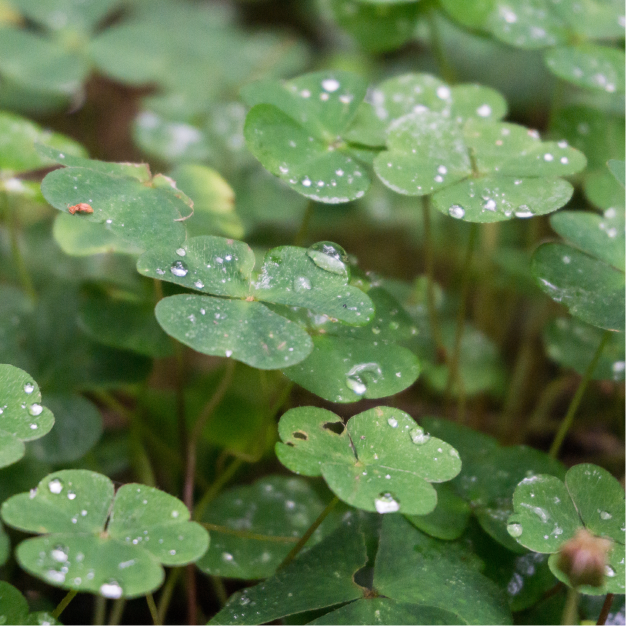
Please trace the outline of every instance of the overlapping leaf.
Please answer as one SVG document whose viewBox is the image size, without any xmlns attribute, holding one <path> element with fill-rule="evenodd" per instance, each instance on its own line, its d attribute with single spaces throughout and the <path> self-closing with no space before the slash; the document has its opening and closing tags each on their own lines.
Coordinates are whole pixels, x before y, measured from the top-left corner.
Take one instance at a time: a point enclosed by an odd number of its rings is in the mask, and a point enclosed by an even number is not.
<svg viewBox="0 0 626 626">
<path fill-rule="evenodd" d="M 309 309 L 353 325 L 365 325 L 373 315 L 373 306 L 370 299 L 359 289 L 348 284 L 349 273 L 344 251 L 334 244 L 327 243 L 315 244 L 309 249 L 287 246 L 276 248 L 267 253 L 258 276 L 253 276 L 254 254 L 245 243 L 224 238 L 207 236 L 192 238 L 178 248 L 171 246 L 152 249 L 139 259 L 137 267 L 141 274 L 175 283 L 201 292 L 241 299 L 237 301 L 203 296 L 175 296 L 161 300 L 156 310 L 157 318 L 166 332 L 201 352 L 217 355 L 226 355 L 263 369 L 274 369 L 295 364 L 311 353 L 312 341 L 303 328 L 271 310 L 259 301 Z"/>
<path fill-rule="evenodd" d="M 534 252 L 531 268 L 539 287 L 554 300 L 566 306 L 572 315 L 594 326 L 610 330 L 624 331 L 624 223 L 623 216 L 614 209 L 606 211 L 604 216 L 589 212 L 575 211 L 561 212 L 551 218 L 551 224 L 556 231 L 576 247 L 560 243 L 544 243 Z"/>
<path fill-rule="evenodd" d="M 195 561 L 203 555 L 208 545 L 208 534 L 199 524 L 189 521 L 190 514 L 182 502 L 170 495 L 145 485 L 129 484 L 122 486 L 115 495 L 113 483 L 105 476 L 85 470 L 64 470 L 45 477 L 31 493 L 19 494 L 4 502 L 1 509 L 3 520 L 8 524 L 21 530 L 45 535 L 24 541 L 17 547 L 16 558 L 23 568 L 53 585 L 95 593 L 109 598 L 134 597 L 151 592 L 161 584 L 164 574 L 162 565 L 175 566 Z"/>
<path fill-rule="evenodd" d="M 451 483 L 457 494 L 469 503 L 479 523 L 487 534 L 510 550 L 521 551 L 506 531 L 506 521 L 512 510 L 512 498 L 515 487 L 521 479 L 547 472 L 561 476 L 566 474 L 562 464 L 542 452 L 526 446 L 514 446 L 500 447 L 494 438 L 449 421 L 427 417 L 422 420 L 424 427 L 434 435 L 442 437 L 457 448 L 463 461 L 463 466 L 459 475 Z"/>
<path fill-rule="evenodd" d="M 5 624 L 46 624 L 51 625 L 61 624 L 50 613 L 43 611 L 39 611 L 30 613 L 28 603 L 26 599 L 17 588 L 4 581 L 0 581 L 0 621 Z"/>
<path fill-rule="evenodd" d="M 327 316 L 307 314 L 305 322 L 312 337 L 314 347 L 312 353 L 302 362 L 283 370 L 290 379 L 319 396 L 333 402 L 354 402 L 364 398 L 373 399 L 393 395 L 413 384 L 420 372 L 420 363 L 416 356 L 401 344 L 418 332 L 410 318 L 395 299 L 382 289 L 374 287 L 368 292 L 377 312 L 369 324 L 359 327 L 350 327 L 330 320 Z"/>
<path fill-rule="evenodd" d="M 212 504 L 202 520 L 211 524 L 224 527 L 223 531 L 212 529 L 212 544 L 203 558 L 196 565 L 205 573 L 228 578 L 257 579 L 270 577 L 301 536 L 324 509 L 325 503 L 318 493 L 303 479 L 292 477 L 270 476 L 259 480 L 252 485 L 236 487 L 223 493 Z M 328 519 L 311 537 L 311 546 L 319 542 L 335 525 Z"/>
<path fill-rule="evenodd" d="M 37 384 L 28 373 L 12 365 L 0 364 L 0 467 L 4 467 L 17 461 L 24 456 L 25 452 L 24 442 L 34 440 L 44 436 L 51 430 L 54 424 L 54 417 L 51 411 L 41 404 L 41 394 Z"/>
<path fill-rule="evenodd" d="M 332 204 L 347 202 L 363 196 L 369 187 L 370 179 L 363 162 L 364 156 L 356 145 L 352 145 L 345 136 L 365 96 L 367 84 L 361 77 L 341 70 L 307 74 L 287 82 L 260 81 L 246 86 L 242 91 L 243 98 L 252 108 L 246 119 L 244 133 L 248 148 L 265 168 L 299 193 L 313 200 Z"/>
<path fill-rule="evenodd" d="M 278 430 L 283 443 L 276 443 L 276 453 L 282 463 L 296 473 L 311 476 L 323 476 L 331 490 L 342 500 L 363 510 L 382 513 L 400 512 L 417 515 L 430 513 L 436 507 L 437 497 L 431 483 L 449 481 L 460 472 L 461 464 L 457 451 L 445 442 L 429 435 L 405 412 L 387 407 L 378 407 L 359 414 L 350 419 L 345 427 L 336 415 L 327 410 L 311 407 L 291 409 L 281 417 Z"/>
<path fill-rule="evenodd" d="M 517 125 L 495 122 L 505 111 L 494 94 L 477 88 L 477 100 L 459 97 L 463 107 L 457 114 L 454 109 L 453 91 L 445 85 L 419 77 L 405 77 L 405 87 L 397 87 L 391 92 L 397 96 L 398 104 L 393 105 L 393 96 L 384 98 L 379 116 L 390 115 L 392 121 L 387 132 L 387 148 L 374 159 L 374 168 L 378 176 L 389 187 L 400 194 L 420 196 L 433 194 L 433 205 L 442 212 L 455 218 L 475 222 L 494 222 L 516 217 L 525 218 L 552 212 L 564 205 L 573 193 L 572 185 L 558 177 L 574 174 L 584 168 L 585 156 L 564 142 L 541 142 L 537 133 Z M 431 111 L 432 102 L 438 105 Z"/>
<path fill-rule="evenodd" d="M 610 539 L 613 544 L 607 557 L 604 584 L 598 587 L 584 585 L 579 588 L 584 594 L 624 593 L 624 491 L 616 479 L 604 469 L 590 464 L 581 464 L 573 467 L 568 471 L 563 482 L 554 476 L 540 475 L 521 480 L 515 491 L 513 501 L 515 511 L 508 521 L 508 533 L 522 545 L 536 552 L 553 554 L 549 561 L 551 569 L 558 578 L 569 584 L 567 576 L 558 569 L 556 554 L 567 541 L 573 538 L 580 529 L 585 528 L 594 535 Z"/>
</svg>

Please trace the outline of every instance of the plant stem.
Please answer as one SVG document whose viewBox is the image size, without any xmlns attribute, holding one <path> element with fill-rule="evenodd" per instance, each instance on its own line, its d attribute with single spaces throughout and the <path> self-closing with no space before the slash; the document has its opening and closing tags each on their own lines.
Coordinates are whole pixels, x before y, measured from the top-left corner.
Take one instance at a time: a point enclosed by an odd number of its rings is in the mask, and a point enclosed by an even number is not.
<svg viewBox="0 0 626 626">
<path fill-rule="evenodd" d="M 578 605 L 579 595 L 576 589 L 568 587 L 567 595 L 565 604 L 562 615 L 561 622 L 562 625 L 575 625 L 579 623 L 578 616 Z"/>
<path fill-rule="evenodd" d="M 79 590 L 73 589 L 67 593 L 57 606 L 52 613 L 52 616 L 57 620 L 63 612 L 77 594 Z"/>
<path fill-rule="evenodd" d="M 243 463 L 243 460 L 236 458 L 222 474 L 221 473 L 211 486 L 202 497 L 194 509 L 193 519 L 198 522 L 201 518 L 207 505 L 214 499 L 224 486 L 232 477 Z"/>
<path fill-rule="evenodd" d="M 443 341 L 436 308 L 434 280 L 434 258 L 433 241 L 431 225 L 431 217 L 430 196 L 426 196 L 423 200 L 422 204 L 423 212 L 424 244 L 425 266 L 427 278 L 427 303 L 430 325 L 432 334 L 436 347 L 438 360 L 446 361 L 446 350 Z"/>
<path fill-rule="evenodd" d="M 196 626 L 198 620 L 197 592 L 195 574 L 195 564 L 191 563 L 185 566 L 185 573 L 186 583 L 185 587 L 187 598 L 188 622 L 189 626 Z"/>
<path fill-rule="evenodd" d="M 162 589 L 157 610 L 158 620 L 162 625 L 164 623 L 173 594 L 175 588 L 182 570 L 181 566 L 170 570 L 166 581 Z"/>
<path fill-rule="evenodd" d="M 99 626 L 105 623 L 106 608 L 106 598 L 96 594 L 94 604 L 94 613 L 92 622 L 93 626 Z"/>
<path fill-rule="evenodd" d="M 455 74 L 452 68 L 448 62 L 444 52 L 437 22 L 437 12 L 434 5 L 427 11 L 431 47 L 438 66 L 439 72 L 445 82 L 452 85 L 455 81 Z"/>
<path fill-rule="evenodd" d="M 185 384 L 184 359 L 183 346 L 178 342 L 172 339 L 174 345 L 176 364 L 176 413 L 180 455 L 182 459 L 187 459 L 188 440 L 188 436 L 185 412 L 185 405 L 184 390 Z M 183 485 L 183 495 L 185 488 L 185 482 Z"/>
<path fill-rule="evenodd" d="M 146 600 L 153 622 L 154 626 L 160 626 L 161 622 L 159 620 L 157 608 L 154 599 L 153 595 L 150 593 L 145 596 Z"/>
<path fill-rule="evenodd" d="M 225 526 L 208 523 L 201 523 L 207 530 L 253 540 L 281 543 L 294 543 L 300 540 L 296 537 L 265 535 L 242 530 L 238 530 Z"/>
<path fill-rule="evenodd" d="M 228 599 L 228 594 L 221 578 L 217 576 L 210 576 L 210 580 L 217 599 L 220 605 L 220 607 L 225 605 Z"/>
<path fill-rule="evenodd" d="M 456 321 L 456 328 L 455 337 L 452 355 L 449 367 L 445 393 L 446 402 L 449 402 L 452 388 L 455 383 L 459 386 L 458 372 L 461 348 L 461 343 L 464 329 L 465 317 L 469 292 L 471 271 L 471 264 L 475 242 L 478 230 L 477 223 L 471 223 L 463 269 L 460 303 Z"/>
<path fill-rule="evenodd" d="M 610 610 L 614 597 L 614 593 L 607 594 L 599 615 L 598 619 L 596 623 L 597 626 L 603 626 L 606 622 L 606 620 L 609 614 Z"/>
<path fill-rule="evenodd" d="M 556 458 L 558 454 L 563 441 L 573 422 L 575 414 L 581 401 L 587 386 L 594 372 L 603 350 L 610 337 L 610 331 L 605 331 L 598 347 L 590 363 L 585 372 L 577 390 L 568 408 L 568 410 L 561 424 L 550 449 L 549 454 L 552 458 Z"/>
<path fill-rule="evenodd" d="M 315 203 L 312 199 L 308 201 L 302 220 L 300 227 L 294 238 L 294 246 L 303 246 L 307 238 L 310 222 L 313 215 Z"/>
<path fill-rule="evenodd" d="M 5 192 L 0 192 L 0 200 L 5 210 L 6 219 L 10 235 L 11 249 L 12 256 L 23 288 L 31 302 L 35 302 L 37 297 L 30 274 L 20 250 L 17 221 L 14 211 L 10 203 L 8 194 Z"/>
<path fill-rule="evenodd" d="M 558 399 L 562 395 L 572 386 L 572 375 L 568 374 L 564 374 L 551 381 L 544 387 L 532 413 L 526 424 L 526 430 L 529 432 L 535 432 L 540 430 L 548 418 L 551 410 Z"/>
<path fill-rule="evenodd" d="M 277 570 L 280 570 L 284 568 L 295 558 L 305 545 L 315 531 L 337 504 L 339 502 L 339 498 L 335 496 L 308 529 L 278 567 Z"/>
<path fill-rule="evenodd" d="M 119 598 L 113 602 L 113 606 L 111 610 L 109 621 L 109 626 L 116 626 L 120 623 L 126 604 L 126 598 Z"/>
</svg>

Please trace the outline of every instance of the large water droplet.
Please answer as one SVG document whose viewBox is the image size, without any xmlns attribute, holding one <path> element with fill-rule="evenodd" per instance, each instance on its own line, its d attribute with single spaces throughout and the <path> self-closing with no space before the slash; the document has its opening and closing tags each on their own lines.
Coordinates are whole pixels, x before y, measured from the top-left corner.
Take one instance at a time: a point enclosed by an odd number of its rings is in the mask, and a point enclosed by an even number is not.
<svg viewBox="0 0 626 626">
<path fill-rule="evenodd" d="M 57 478 L 53 478 L 55 479 L 50 480 L 48 484 L 48 488 L 50 492 L 56 495 L 61 493 L 63 489 L 63 483 Z"/>
<path fill-rule="evenodd" d="M 396 512 L 399 510 L 400 506 L 399 502 L 389 493 L 385 493 L 376 498 L 374 502 L 375 506 L 377 512 L 382 514 Z"/>
<path fill-rule="evenodd" d="M 312 288 L 311 281 L 307 277 L 303 276 L 299 276 L 294 279 L 294 290 L 301 293 L 309 290 Z"/>
<path fill-rule="evenodd" d="M 30 415 L 34 416 L 38 416 L 42 413 L 43 409 L 44 408 L 40 405 L 41 404 L 35 403 L 31 405 L 30 406 L 28 410 L 29 410 Z"/>
<path fill-rule="evenodd" d="M 523 531 L 522 525 L 518 523 L 507 524 L 507 530 L 510 536 L 516 538 L 521 536 Z"/>
<path fill-rule="evenodd" d="M 419 425 L 409 431 L 410 436 L 413 443 L 417 445 L 422 445 L 426 443 L 430 440 L 431 436 L 430 434 L 425 432 Z"/>
<path fill-rule="evenodd" d="M 388 418 L 387 422 L 392 428 L 396 428 L 398 426 L 398 422 L 397 421 L 394 417 L 389 417 L 391 418 Z"/>
<path fill-rule="evenodd" d="M 346 373 L 346 386 L 350 389 L 357 395 L 361 396 L 365 394 L 369 384 L 375 384 L 380 380 L 382 373 L 380 366 L 376 363 L 362 363 L 354 366 Z"/>
<path fill-rule="evenodd" d="M 601 519 L 604 520 L 608 520 L 612 519 L 612 515 L 609 512 L 605 511 L 601 511 L 600 514 Z"/>
<path fill-rule="evenodd" d="M 62 545 L 56 545 L 52 550 L 50 554 L 51 558 L 55 561 L 61 563 L 65 563 L 68 559 L 68 553 L 69 551 L 67 547 Z"/>
<path fill-rule="evenodd" d="M 188 271 L 187 267 L 183 261 L 177 260 L 171 265 L 170 270 L 172 274 L 178 277 L 183 277 L 187 275 Z"/>
<path fill-rule="evenodd" d="M 452 205 L 449 209 L 449 215 L 454 218 L 458 219 L 462 219 L 463 218 L 465 214 L 465 210 L 459 205 Z"/>
<path fill-rule="evenodd" d="M 533 213 L 527 205 L 520 205 L 516 211 L 515 212 L 516 217 L 521 218 L 528 218 L 533 217 Z"/>
<path fill-rule="evenodd" d="M 117 599 L 121 597 L 123 593 L 122 587 L 115 581 L 110 581 L 101 585 L 99 591 L 102 596 L 106 598 L 113 599 Z"/>
<path fill-rule="evenodd" d="M 326 241 L 318 242 L 309 247 L 307 254 L 314 262 L 319 267 L 332 273 L 344 276 L 348 276 L 348 256 L 344 249 L 337 244 Z"/>
<path fill-rule="evenodd" d="M 24 392 L 27 394 L 31 394 L 34 390 L 34 384 L 32 383 L 26 383 L 24 386 Z"/>
</svg>

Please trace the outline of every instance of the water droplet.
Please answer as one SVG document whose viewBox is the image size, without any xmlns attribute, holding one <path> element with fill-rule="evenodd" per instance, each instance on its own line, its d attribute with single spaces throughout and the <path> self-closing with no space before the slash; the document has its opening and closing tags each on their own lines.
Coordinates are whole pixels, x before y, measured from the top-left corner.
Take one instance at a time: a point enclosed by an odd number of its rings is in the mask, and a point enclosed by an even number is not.
<svg viewBox="0 0 626 626">
<path fill-rule="evenodd" d="M 42 413 L 43 409 L 43 408 L 39 403 L 35 403 L 31 405 L 30 406 L 28 410 L 31 416 L 38 416 Z"/>
<path fill-rule="evenodd" d="M 391 417 L 389 418 L 388 418 L 387 422 L 392 428 L 396 428 L 398 425 L 398 423 L 396 419 L 392 417 Z"/>
<path fill-rule="evenodd" d="M 326 241 L 322 241 L 314 244 L 307 249 L 307 254 L 314 262 L 320 268 L 335 274 L 343 276 L 348 276 L 348 255 L 342 247 L 334 243 Z"/>
<path fill-rule="evenodd" d="M 299 293 L 310 290 L 312 288 L 311 281 L 307 277 L 303 276 L 299 276 L 294 279 L 294 290 Z"/>
<path fill-rule="evenodd" d="M 50 480 L 48 484 L 48 488 L 51 493 L 55 494 L 59 494 L 62 492 L 63 488 L 63 483 L 57 478 L 53 478 L 55 479 Z"/>
<path fill-rule="evenodd" d="M 176 254 L 182 257 L 186 256 L 186 252 L 184 248 L 179 248 L 176 250 Z"/>
<path fill-rule="evenodd" d="M 302 181 L 302 185 L 306 187 L 310 187 L 312 183 L 312 181 L 307 177 L 305 177 Z"/>
<path fill-rule="evenodd" d="M 120 585 L 115 581 L 110 581 L 105 583 L 100 586 L 99 591 L 102 596 L 106 598 L 113 599 L 117 599 L 122 597 L 123 591 Z"/>
<path fill-rule="evenodd" d="M 554 156 L 552 154 L 548 153 L 545 153 L 543 159 L 544 157 L 544 161 L 549 162 L 553 161 L 554 160 Z"/>
<path fill-rule="evenodd" d="M 459 453 L 458 452 L 455 448 L 450 448 L 449 452 L 449 456 L 459 459 L 460 457 Z"/>
<path fill-rule="evenodd" d="M 487 104 L 483 104 L 476 110 L 477 114 L 481 117 L 488 117 L 491 115 L 492 111 L 491 107 Z"/>
<path fill-rule="evenodd" d="M 77 494 L 76 493 L 72 491 L 68 491 L 68 495 L 67 496 L 69 500 L 74 500 L 77 496 Z"/>
<path fill-rule="evenodd" d="M 222 553 L 222 560 L 226 562 L 232 562 L 234 558 L 233 555 L 227 552 L 223 552 L 225 553 Z"/>
<path fill-rule="evenodd" d="M 32 383 L 26 383 L 24 386 L 24 392 L 27 394 L 31 394 L 34 390 L 34 384 Z"/>
<path fill-rule="evenodd" d="M 385 493 L 376 498 L 374 502 L 375 506 L 377 512 L 381 514 L 396 512 L 399 510 L 400 506 L 399 502 L 393 498 L 393 496 L 389 493 Z"/>
<path fill-rule="evenodd" d="M 197 280 L 194 282 L 194 286 L 198 289 L 202 289 L 204 288 L 204 284 L 201 280 Z"/>
<path fill-rule="evenodd" d="M 516 217 L 521 218 L 529 218 L 533 216 L 534 215 L 533 213 L 527 205 L 520 205 L 516 211 L 515 212 Z"/>
<path fill-rule="evenodd" d="M 50 582 L 57 583 L 63 583 L 65 580 L 65 573 L 60 571 L 52 570 L 48 570 L 46 573 L 46 577 Z"/>
<path fill-rule="evenodd" d="M 446 99 L 450 98 L 451 94 L 451 91 L 449 87 L 445 86 L 441 85 L 443 86 L 438 87 L 436 91 L 437 95 L 440 99 Z"/>
<path fill-rule="evenodd" d="M 361 396 L 365 394 L 369 384 L 377 384 L 383 374 L 378 363 L 362 363 L 353 366 L 346 374 L 346 386 L 350 389 L 357 395 Z"/>
<path fill-rule="evenodd" d="M 187 276 L 188 270 L 185 264 L 181 261 L 177 260 L 171 265 L 170 270 L 172 274 L 178 277 L 182 277 Z"/>
<path fill-rule="evenodd" d="M 521 524 L 516 523 L 512 523 L 507 525 L 507 530 L 510 535 L 515 538 L 519 537 L 522 535 L 523 529 Z"/>
<path fill-rule="evenodd" d="M 495 211 L 497 207 L 497 205 L 494 199 L 490 198 L 483 203 L 482 207 L 484 210 Z"/>
<path fill-rule="evenodd" d="M 608 520 L 612 519 L 612 515 L 609 512 L 605 511 L 600 511 L 600 516 L 602 520 Z"/>
<path fill-rule="evenodd" d="M 610 577 L 614 577 L 616 574 L 614 568 L 609 565 L 605 565 L 605 572 L 606 576 Z"/>
<path fill-rule="evenodd" d="M 51 558 L 55 561 L 61 563 L 65 563 L 68 559 L 68 553 L 69 551 L 67 547 L 62 545 L 58 545 L 53 548 L 50 554 Z"/>
<path fill-rule="evenodd" d="M 232 356 L 233 352 L 232 350 L 225 350 L 225 355 L 228 359 L 229 358 Z"/>
<path fill-rule="evenodd" d="M 463 218 L 465 214 L 465 210 L 459 205 L 452 205 L 449 209 L 449 215 L 454 218 L 459 219 Z"/>
<path fill-rule="evenodd" d="M 422 445 L 426 443 L 430 440 L 431 436 L 430 434 L 425 432 L 422 427 L 418 426 L 410 430 L 409 434 L 413 443 L 417 445 Z"/>
<path fill-rule="evenodd" d="M 323 80 L 321 84 L 323 89 L 328 92 L 333 92 L 339 89 L 340 85 L 339 81 L 333 78 L 330 78 Z"/>
</svg>

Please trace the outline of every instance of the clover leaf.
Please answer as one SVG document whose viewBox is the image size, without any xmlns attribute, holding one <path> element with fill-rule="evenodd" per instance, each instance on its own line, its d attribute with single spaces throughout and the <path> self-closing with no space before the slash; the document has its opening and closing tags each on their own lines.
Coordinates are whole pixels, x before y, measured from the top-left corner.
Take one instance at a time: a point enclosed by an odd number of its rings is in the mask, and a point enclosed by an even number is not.
<svg viewBox="0 0 626 626">
<path fill-rule="evenodd" d="M 157 319 L 166 332 L 200 352 L 216 355 L 226 355 L 263 369 L 274 369 L 295 364 L 311 353 L 312 343 L 307 333 L 297 324 L 271 310 L 259 301 L 309 309 L 353 325 L 365 325 L 373 314 L 373 306 L 369 298 L 359 289 L 348 284 L 349 277 L 345 251 L 335 244 L 321 242 L 308 249 L 290 246 L 282 246 L 269 251 L 257 276 L 253 276 L 254 254 L 245 243 L 218 237 L 193 237 L 178 248 L 171 246 L 151 249 L 138 260 L 138 272 L 151 277 L 169 281 L 204 293 L 241 299 L 237 301 L 204 296 L 175 296 L 161 300 L 156 309 Z"/>
<path fill-rule="evenodd" d="M 185 231 L 181 220 L 191 214 L 193 204 L 183 192 L 177 190 L 172 180 L 160 175 L 152 177 L 147 164 L 109 163 L 75 157 L 41 146 L 39 153 L 68 166 L 54 171 L 45 177 L 42 183 L 42 193 L 52 206 L 68 214 L 72 206 L 87 204 L 92 209 L 91 213 L 75 212 L 72 218 L 101 224 L 115 235 L 142 249 L 158 245 L 163 239 L 176 243 L 185 239 Z"/>
<path fill-rule="evenodd" d="M 567 472 L 564 482 L 554 476 L 540 475 L 524 479 L 518 485 L 513 496 L 514 514 L 509 517 L 507 529 L 510 535 L 523 546 L 536 552 L 553 554 L 549 560 L 551 570 L 562 581 L 570 585 L 569 578 L 557 567 L 557 552 L 583 528 L 596 536 L 608 539 L 612 542 L 605 570 L 604 584 L 600 586 L 583 585 L 579 588 L 584 594 L 603 595 L 607 593 L 624 593 L 624 531 L 624 491 L 618 481 L 604 469 L 591 464 L 580 464 L 573 467 Z"/>
<path fill-rule="evenodd" d="M 512 510 L 512 497 L 516 486 L 521 479 L 547 472 L 561 476 L 566 474 L 562 464 L 542 452 L 526 446 L 499 446 L 495 438 L 449 421 L 431 417 L 426 417 L 421 420 L 425 428 L 432 434 L 443 438 L 457 448 L 463 460 L 463 466 L 461 472 L 450 484 L 458 495 L 470 504 L 472 510 L 483 530 L 495 540 L 510 550 L 519 552 L 520 548 L 511 538 L 507 532 L 506 521 Z"/>
<path fill-rule="evenodd" d="M 460 472 L 461 464 L 457 451 L 446 443 L 429 435 L 405 412 L 387 407 L 378 407 L 359 414 L 350 419 L 345 427 L 341 419 L 329 411 L 313 407 L 302 407 L 285 412 L 279 423 L 279 432 L 282 442 L 276 443 L 276 453 L 281 463 L 296 473 L 311 476 L 323 476 L 330 489 L 343 501 L 364 510 L 382 513 L 400 512 L 417 515 L 430 513 L 436 506 L 437 498 L 435 490 L 430 483 L 449 481 Z"/>
<path fill-rule="evenodd" d="M 624 6 L 619 2 L 597 0 L 553 2 L 549 0 L 497 0 L 481 3 L 468 11 L 464 2 L 457 0 L 443 0 L 443 5 L 453 18 L 471 27 L 485 30 L 501 41 L 512 46 L 525 49 L 547 49 L 545 56 L 546 65 L 554 74 L 576 85 L 611 93 L 624 91 L 624 79 L 622 69 L 624 65 L 624 52 L 618 48 L 590 44 L 589 39 L 618 40 L 624 37 Z"/>
<path fill-rule="evenodd" d="M 29 612 L 29 607 L 26 599 L 17 588 L 4 581 L 0 581 L 0 622 L 7 624 L 46 624 L 51 625 L 62 624 L 49 613 L 44 611 Z"/>
<path fill-rule="evenodd" d="M 135 597 L 151 592 L 161 584 L 164 576 L 162 565 L 177 566 L 197 560 L 207 550 L 209 535 L 199 524 L 189 521 L 190 515 L 184 504 L 171 495 L 154 488 L 136 484 L 123 485 L 114 495 L 114 485 L 106 476 L 85 470 L 63 470 L 49 475 L 41 480 L 37 488 L 28 493 L 15 495 L 4 502 L 1 511 L 4 522 L 21 530 L 45 535 L 23 541 L 16 550 L 16 559 L 25 570 L 51 584 L 65 588 L 96 593 L 108 598 Z"/>
<path fill-rule="evenodd" d="M 475 117 L 458 121 L 449 114 L 434 112 L 419 104 L 415 111 L 398 118 L 388 127 L 387 148 L 374 159 L 374 168 L 378 176 L 389 187 L 400 194 L 420 196 L 433 194 L 433 203 L 436 208 L 454 218 L 474 222 L 494 222 L 516 217 L 525 218 L 552 212 L 567 203 L 573 192 L 572 186 L 557 176 L 572 175 L 585 167 L 585 156 L 564 142 L 541 142 L 537 133 L 518 125 L 479 120 Z M 451 89 L 438 87 L 439 93 L 450 97 Z"/>
<path fill-rule="evenodd" d="M 294 321 L 303 321 L 313 341 L 313 350 L 308 357 L 296 365 L 283 369 L 283 373 L 293 381 L 319 396 L 333 402 L 354 402 L 364 398 L 372 399 L 389 396 L 404 390 L 416 380 L 420 372 L 420 361 L 410 350 L 400 344 L 413 336 L 417 331 L 410 318 L 398 302 L 383 289 L 375 287 L 368 292 L 377 312 L 368 325 L 356 327 L 330 321 L 328 316 L 308 314 L 299 318 L 293 317 Z"/>
<path fill-rule="evenodd" d="M 370 186 L 370 178 L 364 166 L 362 148 L 346 139 L 346 134 L 365 96 L 367 84 L 360 76 L 343 71 L 329 71 L 307 74 L 283 83 L 268 80 L 250 84 L 242 89 L 242 97 L 252 107 L 245 121 L 244 134 L 249 149 L 265 168 L 299 193 L 313 200 L 331 204 L 347 202 L 362 197 Z"/>
<path fill-rule="evenodd" d="M 50 410 L 41 405 L 41 394 L 37 384 L 28 373 L 12 365 L 0 364 L 0 468 L 16 462 L 25 455 L 25 442 L 41 438 L 51 430 L 54 424 L 54 416 Z"/>
<path fill-rule="evenodd" d="M 210 524 L 212 541 L 209 550 L 197 563 L 198 568 L 208 574 L 229 578 L 248 579 L 259 579 L 271 576 L 298 540 L 323 510 L 326 502 L 306 480 L 297 477 L 267 476 L 248 486 L 240 486 L 224 491 L 211 505 L 202 519 Z M 316 544 L 334 528 L 334 523 L 328 519 L 312 536 L 310 545 Z M 214 528 L 214 524 L 222 528 Z"/>
<path fill-rule="evenodd" d="M 604 217 L 593 212 L 573 211 L 564 211 L 552 217 L 550 222 L 555 230 L 576 247 L 561 243 L 546 243 L 539 246 L 532 258 L 531 269 L 540 288 L 555 301 L 564 304 L 572 315 L 592 325 L 609 330 L 624 331 L 624 223 L 623 216 L 614 209 L 605 211 Z"/>
</svg>

